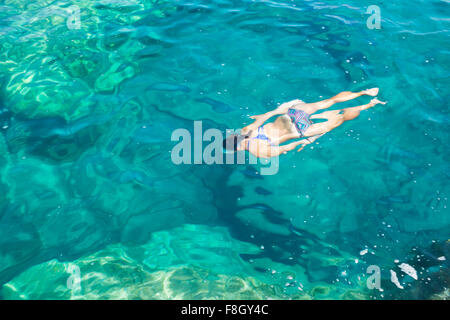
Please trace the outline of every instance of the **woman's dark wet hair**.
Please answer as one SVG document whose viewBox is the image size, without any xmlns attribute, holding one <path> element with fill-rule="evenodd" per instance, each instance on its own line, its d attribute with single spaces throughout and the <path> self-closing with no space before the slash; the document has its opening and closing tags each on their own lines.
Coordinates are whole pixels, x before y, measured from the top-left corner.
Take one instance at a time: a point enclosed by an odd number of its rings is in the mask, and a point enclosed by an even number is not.
<svg viewBox="0 0 450 320">
<path fill-rule="evenodd" d="M 233 134 L 231 136 L 230 134 L 227 138 L 223 140 L 223 149 L 228 151 L 232 151 L 236 152 L 240 143 L 245 139 L 249 137 L 247 135 Z"/>
</svg>

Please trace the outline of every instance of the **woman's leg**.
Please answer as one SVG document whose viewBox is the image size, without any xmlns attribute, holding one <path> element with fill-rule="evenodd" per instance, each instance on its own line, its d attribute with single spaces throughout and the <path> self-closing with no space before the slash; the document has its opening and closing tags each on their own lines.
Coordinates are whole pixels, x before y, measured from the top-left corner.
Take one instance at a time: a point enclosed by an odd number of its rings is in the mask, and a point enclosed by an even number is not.
<svg viewBox="0 0 450 320">
<path fill-rule="evenodd" d="M 374 88 L 356 92 L 352 92 L 348 91 L 342 92 L 335 96 L 328 99 L 313 103 L 307 103 L 295 105 L 294 108 L 302 110 L 309 114 L 312 114 L 319 110 L 328 108 L 337 103 L 348 101 L 354 99 L 363 95 L 376 96 L 379 90 L 378 88 Z"/>
<path fill-rule="evenodd" d="M 374 106 L 377 104 L 386 104 L 386 102 L 379 101 L 379 100 L 375 98 L 370 101 L 370 103 L 363 105 L 355 107 L 347 108 L 343 109 L 343 117 L 344 121 L 352 120 L 359 116 L 360 112 L 360 111 L 365 110 Z"/>
<path fill-rule="evenodd" d="M 352 120 L 358 117 L 361 111 L 372 107 L 378 104 L 386 104 L 386 102 L 382 102 L 375 98 L 368 104 L 355 107 L 346 108 L 341 110 L 336 110 L 323 112 L 319 114 L 313 115 L 309 118 L 316 119 L 320 118 L 325 119 L 329 119 L 325 122 L 313 124 L 308 128 L 304 134 L 306 136 L 313 136 L 318 134 L 322 134 L 330 131 L 339 126 L 346 121 Z"/>
</svg>

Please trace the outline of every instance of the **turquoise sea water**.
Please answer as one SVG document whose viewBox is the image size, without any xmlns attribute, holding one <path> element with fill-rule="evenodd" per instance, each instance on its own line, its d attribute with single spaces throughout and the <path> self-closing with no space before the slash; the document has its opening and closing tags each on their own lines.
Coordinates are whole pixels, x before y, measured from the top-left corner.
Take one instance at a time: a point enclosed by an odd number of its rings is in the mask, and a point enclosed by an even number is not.
<svg viewBox="0 0 450 320">
<path fill-rule="evenodd" d="M 224 1 L 104 0 L 98 1 L 0 0 L 0 297 L 4 299 L 436 299 L 448 298 L 450 246 L 449 177 L 449 2 L 444 0 L 404 1 Z M 313 102 L 347 90 L 356 91 L 376 86 L 380 88 L 379 98 L 389 103 L 371 109 L 318 140 L 314 147 L 282 156 L 277 175 L 259 176 L 258 165 L 175 165 L 171 160 L 171 133 L 179 127 L 193 131 L 193 120 L 201 120 L 204 128 L 239 128 L 249 123 L 248 115 L 263 113 L 292 98 Z M 369 29 L 366 24 L 369 5 L 379 5 L 382 29 Z M 369 265 L 380 269 L 381 290 L 367 288 Z M 367 103 L 371 98 L 363 97 L 334 107 L 339 108 Z M 79 26 L 69 13 L 76 5 L 80 11 Z"/>
</svg>

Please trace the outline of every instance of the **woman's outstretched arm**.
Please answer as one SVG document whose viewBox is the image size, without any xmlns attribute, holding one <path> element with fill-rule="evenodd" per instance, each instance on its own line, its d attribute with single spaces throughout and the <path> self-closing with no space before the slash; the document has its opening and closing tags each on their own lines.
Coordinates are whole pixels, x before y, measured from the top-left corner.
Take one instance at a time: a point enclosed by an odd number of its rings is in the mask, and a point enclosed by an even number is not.
<svg viewBox="0 0 450 320">
<path fill-rule="evenodd" d="M 324 135 L 326 133 L 323 133 L 321 134 L 310 137 L 304 140 L 307 140 L 307 143 L 303 144 L 302 147 L 297 150 L 297 152 L 300 152 L 305 146 L 314 142 L 320 137 Z"/>
<path fill-rule="evenodd" d="M 296 148 L 298 146 L 302 144 L 307 144 L 312 143 L 307 140 L 307 139 L 304 139 L 296 141 L 284 145 L 278 146 L 273 146 L 265 144 L 255 144 L 251 147 L 249 151 L 253 154 L 258 157 L 265 158 L 270 158 L 275 157 L 292 150 Z"/>
</svg>

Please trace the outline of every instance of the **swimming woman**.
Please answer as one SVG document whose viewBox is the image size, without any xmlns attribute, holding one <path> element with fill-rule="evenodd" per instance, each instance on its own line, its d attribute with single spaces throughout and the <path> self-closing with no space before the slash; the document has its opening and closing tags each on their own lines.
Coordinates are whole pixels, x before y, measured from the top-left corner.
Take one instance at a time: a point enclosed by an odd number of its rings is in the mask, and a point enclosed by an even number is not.
<svg viewBox="0 0 450 320">
<path fill-rule="evenodd" d="M 274 157 L 292 150 L 301 145 L 298 151 L 300 151 L 307 145 L 313 142 L 321 136 L 344 123 L 345 121 L 352 120 L 359 116 L 361 110 L 365 110 L 379 104 L 386 104 L 375 98 L 370 101 L 370 103 L 364 105 L 336 110 L 327 111 L 317 114 L 316 112 L 330 107 L 336 103 L 342 102 L 354 99 L 363 95 L 376 96 L 379 91 L 378 87 L 357 92 L 342 92 L 331 98 L 313 103 L 306 103 L 301 100 L 295 100 L 282 104 L 274 110 L 260 115 L 251 116 L 255 121 L 242 129 L 240 134 L 230 135 L 224 141 L 224 148 L 235 151 L 244 150 L 248 151 L 257 157 L 266 158 Z M 278 115 L 274 122 L 265 124 L 266 120 Z M 325 119 L 325 122 L 313 123 L 313 119 Z M 304 138 L 284 145 L 281 144 L 290 140 Z"/>
</svg>

